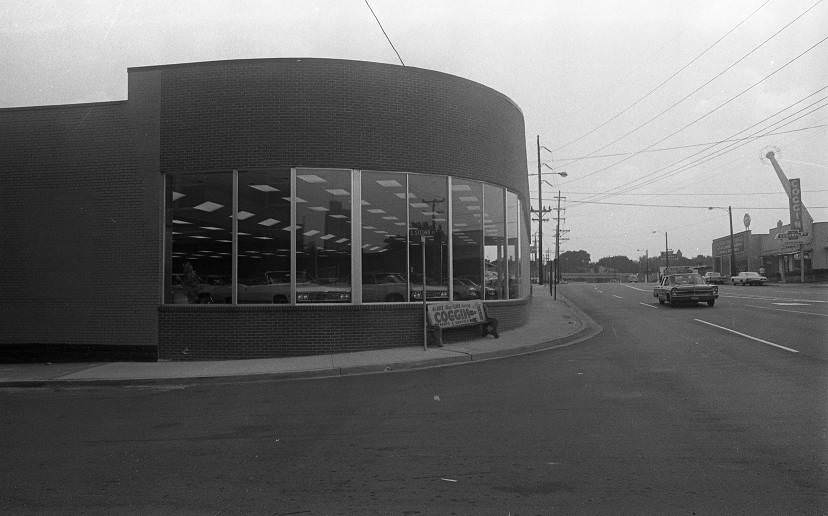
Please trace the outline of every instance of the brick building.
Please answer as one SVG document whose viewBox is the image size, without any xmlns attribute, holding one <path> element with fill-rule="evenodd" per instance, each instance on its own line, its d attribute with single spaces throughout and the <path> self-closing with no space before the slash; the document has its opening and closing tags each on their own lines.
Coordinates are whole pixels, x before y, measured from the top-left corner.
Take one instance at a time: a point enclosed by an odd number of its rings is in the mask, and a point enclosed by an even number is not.
<svg viewBox="0 0 828 516">
<path fill-rule="evenodd" d="M 435 71 L 375 63 L 324 59 L 258 59 L 129 68 L 127 101 L 0 109 L 0 233 L 3 237 L 0 265 L 0 352 L 6 358 L 102 356 L 148 359 L 219 359 L 287 356 L 422 344 L 422 296 L 430 300 L 482 299 L 504 329 L 524 324 L 529 300 L 529 204 L 523 115 L 509 98 L 483 85 Z M 423 244 L 410 230 L 430 235 Z"/>
</svg>

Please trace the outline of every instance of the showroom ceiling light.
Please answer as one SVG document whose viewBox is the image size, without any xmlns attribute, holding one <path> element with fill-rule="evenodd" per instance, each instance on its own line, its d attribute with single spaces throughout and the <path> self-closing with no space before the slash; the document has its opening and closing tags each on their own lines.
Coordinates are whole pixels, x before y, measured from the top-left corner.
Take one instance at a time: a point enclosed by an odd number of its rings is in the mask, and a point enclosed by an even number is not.
<svg viewBox="0 0 828 516">
<path fill-rule="evenodd" d="M 172 191 L 172 200 L 175 201 L 181 198 L 186 197 L 186 194 L 180 192 Z"/>
<path fill-rule="evenodd" d="M 250 184 L 247 186 L 249 186 L 254 189 L 264 192 L 274 192 L 279 191 L 279 189 L 269 185 L 265 184 Z"/>
<path fill-rule="evenodd" d="M 209 213 L 217 210 L 225 206 L 224 205 L 210 201 L 206 201 L 202 203 L 193 207 L 195 209 Z"/>
<path fill-rule="evenodd" d="M 350 191 L 343 189 L 326 189 L 326 192 L 330 193 L 331 195 L 338 196 L 346 196 L 350 195 Z"/>
<path fill-rule="evenodd" d="M 397 181 L 397 180 L 392 179 L 390 180 L 379 180 L 375 181 L 381 186 L 388 188 L 401 188 L 404 186 Z"/>
<path fill-rule="evenodd" d="M 257 223 L 260 225 L 267 226 L 265 227 L 270 227 L 280 222 L 278 220 L 271 218 L 267 218 Z"/>
<path fill-rule="evenodd" d="M 296 177 L 308 183 L 324 183 L 328 181 L 318 175 L 310 174 L 304 174 L 302 175 L 297 175 Z"/>
<path fill-rule="evenodd" d="M 237 219 L 240 220 L 245 220 L 255 215 L 256 214 L 246 211 L 242 210 L 237 213 Z"/>
</svg>

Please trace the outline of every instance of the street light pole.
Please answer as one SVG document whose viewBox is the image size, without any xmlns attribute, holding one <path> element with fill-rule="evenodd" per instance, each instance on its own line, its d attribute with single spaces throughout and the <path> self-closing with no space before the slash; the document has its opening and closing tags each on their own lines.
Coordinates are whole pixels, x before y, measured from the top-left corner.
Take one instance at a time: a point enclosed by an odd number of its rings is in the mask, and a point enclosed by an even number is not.
<svg viewBox="0 0 828 516">
<path fill-rule="evenodd" d="M 668 238 L 666 230 L 665 233 L 665 255 L 666 267 L 669 267 L 669 255 Z"/>
<path fill-rule="evenodd" d="M 733 230 L 732 211 L 732 207 L 728 205 L 728 210 L 730 222 L 730 275 L 732 276 L 736 275 L 735 264 L 735 250 Z"/>
</svg>

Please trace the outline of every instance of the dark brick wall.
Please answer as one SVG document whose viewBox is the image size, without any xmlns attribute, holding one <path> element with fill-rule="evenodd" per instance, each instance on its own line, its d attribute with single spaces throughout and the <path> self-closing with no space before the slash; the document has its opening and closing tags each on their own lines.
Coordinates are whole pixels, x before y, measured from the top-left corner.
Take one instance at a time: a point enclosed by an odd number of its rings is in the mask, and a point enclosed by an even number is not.
<svg viewBox="0 0 828 516">
<path fill-rule="evenodd" d="M 157 338 L 159 208 L 159 174 L 147 175 L 138 167 L 126 102 L 103 103 L 0 110 L 0 289 L 0 345 L 40 344 L 109 345 L 154 345 Z"/>
<path fill-rule="evenodd" d="M 322 59 L 271 59 L 215 62 L 129 69 L 131 76 L 160 71 L 161 88 L 161 172 L 279 166 L 332 167 L 445 174 L 483 180 L 509 187 L 518 192 L 528 206 L 526 150 L 523 115 L 514 103 L 504 95 L 478 83 L 447 74 L 416 68 L 365 62 Z"/>
<path fill-rule="evenodd" d="M 159 308 L 159 358 L 169 360 L 215 360 L 295 356 L 360 351 L 375 349 L 422 345 L 422 306 L 417 304 L 394 304 L 390 305 L 322 305 L 312 306 L 260 305 L 256 306 L 198 305 L 164 305 Z M 525 324 L 528 300 L 487 303 L 489 316 L 498 318 L 501 331 Z M 479 337 L 479 331 L 474 328 L 461 328 L 444 332 L 444 342 L 456 342 Z"/>
</svg>

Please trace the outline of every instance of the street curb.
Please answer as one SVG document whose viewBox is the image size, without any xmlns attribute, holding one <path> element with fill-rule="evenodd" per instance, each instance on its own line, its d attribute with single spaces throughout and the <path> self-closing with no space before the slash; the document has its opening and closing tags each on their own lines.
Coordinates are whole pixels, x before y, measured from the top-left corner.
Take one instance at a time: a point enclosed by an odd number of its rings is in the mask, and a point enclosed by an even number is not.
<svg viewBox="0 0 828 516">
<path fill-rule="evenodd" d="M 575 315 L 582 327 L 571 334 L 546 341 L 511 348 L 475 353 L 445 349 L 456 354 L 452 356 L 394 363 L 350 366 L 310 370 L 184 377 L 113 379 L 82 379 L 16 380 L 5 382 L 0 381 L 0 389 L 9 388 L 59 388 L 149 386 L 219 383 L 248 383 L 268 381 L 330 378 L 410 371 L 441 367 L 447 367 L 525 355 L 569 347 L 590 339 L 602 333 L 603 328 L 571 302 L 559 293 L 559 298 Z"/>
</svg>

